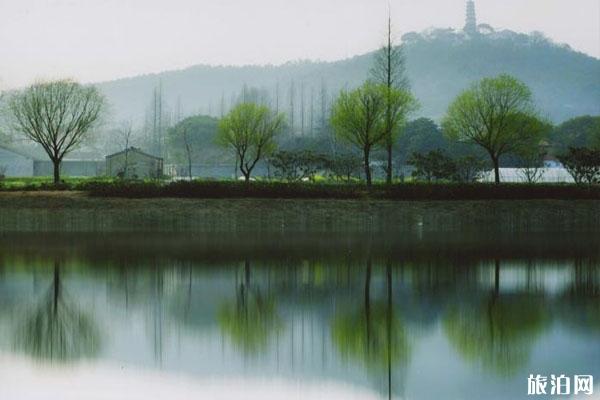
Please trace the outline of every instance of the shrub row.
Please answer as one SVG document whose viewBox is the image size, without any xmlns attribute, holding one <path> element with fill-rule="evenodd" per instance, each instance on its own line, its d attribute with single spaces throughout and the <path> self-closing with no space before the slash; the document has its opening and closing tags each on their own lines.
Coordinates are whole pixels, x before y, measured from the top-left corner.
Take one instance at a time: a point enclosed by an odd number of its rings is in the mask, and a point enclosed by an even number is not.
<svg viewBox="0 0 600 400">
<path fill-rule="evenodd" d="M 506 200 L 547 199 L 571 200 L 580 199 L 600 200 L 600 185 L 546 184 L 508 183 L 498 185 L 487 183 L 399 183 L 391 185 L 375 184 L 369 189 L 366 185 L 359 183 L 301 182 L 254 181 L 249 183 L 234 181 L 181 181 L 166 183 L 158 181 L 82 180 L 74 180 L 55 185 L 47 182 L 31 183 L 21 186 L 0 186 L 1 191 L 63 191 L 67 190 L 84 191 L 96 197 L 147 198 L 172 197 L 181 198 L 269 198 L 364 199 L 415 200 Z"/>
<path fill-rule="evenodd" d="M 441 184 L 409 183 L 389 185 L 378 184 L 369 189 L 365 185 L 355 184 L 305 183 L 261 182 L 250 183 L 226 181 L 182 181 L 166 184 L 147 182 L 142 183 L 100 182 L 92 182 L 80 185 L 79 189 L 89 191 L 92 196 L 105 197 L 147 198 L 158 197 L 199 198 L 304 198 L 327 199 L 378 199 L 401 200 L 516 200 L 539 199 L 587 199 L 600 200 L 600 186 L 545 184 L 506 184 L 498 185 L 478 183 L 472 184 Z"/>
</svg>

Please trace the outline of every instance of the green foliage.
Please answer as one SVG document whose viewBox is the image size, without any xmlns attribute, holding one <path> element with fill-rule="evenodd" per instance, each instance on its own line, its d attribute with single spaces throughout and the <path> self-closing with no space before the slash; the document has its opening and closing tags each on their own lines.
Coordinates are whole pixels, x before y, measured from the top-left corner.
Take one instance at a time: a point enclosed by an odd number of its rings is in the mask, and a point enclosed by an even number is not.
<svg viewBox="0 0 600 400">
<path fill-rule="evenodd" d="M 577 184 L 585 183 L 592 184 L 600 183 L 600 150 L 596 150 L 585 148 L 569 148 L 567 153 L 558 158 Z"/>
<path fill-rule="evenodd" d="M 544 308 L 544 302 L 539 299 L 526 297 L 512 298 L 493 297 L 487 301 L 468 307 L 454 307 L 450 309 L 444 320 L 444 329 L 450 342 L 455 348 L 466 360 L 479 364 L 485 368 L 502 376 L 509 376 L 513 375 L 527 364 L 534 340 L 543 331 L 549 320 L 549 316 Z"/>
<path fill-rule="evenodd" d="M 403 134 L 399 138 L 396 145 L 396 150 L 397 158 L 400 163 L 406 162 L 412 153 L 428 153 L 429 151 L 441 149 L 448 149 L 449 145 L 449 141 L 444 136 L 441 130 L 433 120 L 426 118 L 420 118 L 409 122 L 404 126 Z"/>
<path fill-rule="evenodd" d="M 532 93 L 526 85 L 513 77 L 506 75 L 501 75 L 495 78 L 486 78 L 474 84 L 455 99 L 449 108 L 443 122 L 444 133 L 452 140 L 475 143 L 485 149 L 493 162 L 496 178 L 496 183 L 499 183 L 499 157 L 505 154 L 515 152 L 528 146 L 537 146 L 543 138 L 547 125 L 536 116 L 533 106 Z"/>
<path fill-rule="evenodd" d="M 350 182 L 354 178 L 359 176 L 361 168 L 363 165 L 362 161 L 360 157 L 351 152 L 340 152 L 342 153 L 337 153 L 331 156 L 326 159 L 326 166 L 330 177 L 336 180 Z"/>
<path fill-rule="evenodd" d="M 367 185 L 371 185 L 372 181 L 370 166 L 370 155 L 373 148 L 386 143 L 387 127 L 388 121 L 386 110 L 390 107 L 392 101 L 397 102 L 399 111 L 402 107 L 401 103 L 408 100 L 408 95 L 404 92 L 390 89 L 386 86 L 367 82 L 358 88 L 351 91 L 342 91 L 333 106 L 332 111 L 331 124 L 337 137 L 357 147 L 363 153 L 363 163 Z M 397 123 L 400 123 L 400 114 L 398 110 Z"/>
<path fill-rule="evenodd" d="M 587 115 L 574 118 L 566 121 L 554 128 L 550 136 L 552 146 L 555 153 L 559 154 L 564 153 L 569 147 L 578 148 L 584 147 L 600 149 L 600 116 L 591 116 Z"/>
<path fill-rule="evenodd" d="M 473 183 L 477 182 L 482 178 L 487 165 L 486 162 L 477 156 L 471 155 L 466 155 L 455 159 L 454 158 L 455 168 L 455 173 L 453 177 L 453 180 L 460 183 Z"/>
<path fill-rule="evenodd" d="M 370 151 L 372 147 L 381 144 L 385 136 L 384 126 L 385 100 L 386 87 L 368 82 L 360 87 L 351 91 L 342 90 L 334 105 L 332 111 L 331 123 L 338 138 L 348 142 L 365 151 Z"/>
<path fill-rule="evenodd" d="M 388 366 L 388 355 L 392 364 L 406 363 L 410 357 L 410 347 L 404 326 L 397 315 L 389 316 L 385 304 L 381 303 L 373 304 L 369 322 L 366 320 L 364 311 L 356 312 L 337 316 L 333 322 L 332 331 L 332 339 L 343 357 L 357 360 L 368 369 L 378 372 L 386 370 Z M 392 337 L 387 337 L 389 332 Z M 367 335 L 367 323 L 369 327 Z M 388 332 L 388 322 L 390 326 Z"/>
<path fill-rule="evenodd" d="M 291 182 L 295 182 L 307 179 L 313 180 L 317 172 L 325 168 L 326 164 L 326 158 L 311 151 L 307 150 L 301 150 L 299 151 L 279 151 L 269 158 L 269 163 L 274 169 L 274 175 L 279 178 Z"/>
<path fill-rule="evenodd" d="M 384 90 L 386 109 L 384 117 L 385 141 L 391 145 L 396 141 L 407 121 L 408 116 L 419 108 L 419 103 L 411 93 L 411 92 L 405 89 L 392 89 Z"/>
<path fill-rule="evenodd" d="M 20 92 L 13 94 L 8 105 L 14 130 L 42 147 L 54 165 L 54 183 L 58 184 L 60 180 L 60 164 L 65 156 L 74 150 L 87 139 L 88 135 L 99 121 L 105 106 L 105 98 L 95 86 L 84 86 L 69 80 L 56 81 L 37 83 Z"/>
<path fill-rule="evenodd" d="M 196 162 L 201 154 L 208 154 L 210 149 L 214 150 L 215 145 L 214 143 L 219 121 L 215 118 L 208 116 L 198 115 L 184 119 L 168 130 L 167 143 L 170 157 L 175 161 L 179 163 L 188 163 L 188 145 L 192 161 Z"/>
<path fill-rule="evenodd" d="M 428 182 L 444 180 L 450 180 L 454 175 L 456 171 L 456 166 L 452 159 L 439 150 L 433 150 L 426 154 L 414 153 L 412 155 L 408 161 L 408 164 L 414 167 L 412 174 L 413 177 L 419 180 L 424 180 Z"/>
<path fill-rule="evenodd" d="M 248 293 L 249 289 L 244 287 L 238 295 L 235 304 L 227 303 L 222 305 L 217 316 L 219 324 L 223 332 L 227 334 L 233 343 L 238 346 L 247 354 L 251 355 L 260 353 L 268 345 L 270 336 L 277 333 L 282 330 L 282 323 L 275 311 L 275 304 L 273 299 L 262 297 L 259 291 L 255 290 Z"/>
<path fill-rule="evenodd" d="M 218 128 L 217 141 L 220 145 L 233 149 L 236 155 L 239 168 L 247 181 L 249 181 L 252 170 L 261 159 L 273 153 L 276 148 L 275 137 L 281 132 L 285 120 L 283 114 L 273 113 L 268 107 L 251 103 L 243 103 L 238 105 L 225 116 L 221 120 Z"/>
<path fill-rule="evenodd" d="M 412 176 L 417 179 L 429 182 L 436 181 L 452 181 L 464 183 L 471 183 L 476 182 L 482 177 L 485 166 L 484 161 L 475 156 L 469 155 L 453 159 L 440 150 L 433 150 L 425 154 L 413 153 L 408 163 L 414 166 Z"/>
</svg>

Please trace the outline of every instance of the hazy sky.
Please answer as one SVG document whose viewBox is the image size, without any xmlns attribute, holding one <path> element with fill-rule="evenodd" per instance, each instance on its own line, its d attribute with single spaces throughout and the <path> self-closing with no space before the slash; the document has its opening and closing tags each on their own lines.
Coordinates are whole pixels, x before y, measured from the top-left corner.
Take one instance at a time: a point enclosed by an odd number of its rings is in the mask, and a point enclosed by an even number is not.
<svg viewBox="0 0 600 400">
<path fill-rule="evenodd" d="M 419 31 L 429 27 L 460 27 L 464 26 L 465 0 L 322 0 L 0 0 L 0 88 L 22 86 L 38 79 L 69 77 L 88 82 L 181 68 L 196 64 L 278 64 L 289 60 L 306 59 L 336 60 L 373 50 L 383 42 L 388 6 L 390 2 L 397 36 L 410 31 Z M 522 32 L 541 31 L 556 41 L 570 44 L 573 48 L 600 58 L 600 0 L 476 0 L 478 21 Z"/>
</svg>

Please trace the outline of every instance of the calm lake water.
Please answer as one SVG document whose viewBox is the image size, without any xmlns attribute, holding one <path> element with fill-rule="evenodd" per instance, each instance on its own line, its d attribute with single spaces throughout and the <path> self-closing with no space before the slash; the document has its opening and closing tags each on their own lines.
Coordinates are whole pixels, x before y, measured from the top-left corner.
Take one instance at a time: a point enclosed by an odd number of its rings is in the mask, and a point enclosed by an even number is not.
<svg viewBox="0 0 600 400">
<path fill-rule="evenodd" d="M 600 390 L 600 237 L 591 233 L 482 234 L 452 233 L 352 234 L 237 235 L 219 234 L 0 234 L 0 399 L 330 399 L 526 399 L 528 374 L 595 375 L 595 396 Z"/>
</svg>

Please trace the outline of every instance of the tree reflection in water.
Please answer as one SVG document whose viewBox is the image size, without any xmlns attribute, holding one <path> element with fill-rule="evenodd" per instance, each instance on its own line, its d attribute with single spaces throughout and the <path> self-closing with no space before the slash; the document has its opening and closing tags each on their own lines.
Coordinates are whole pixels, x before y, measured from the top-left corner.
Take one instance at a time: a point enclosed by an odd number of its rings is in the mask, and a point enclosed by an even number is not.
<svg viewBox="0 0 600 400">
<path fill-rule="evenodd" d="M 55 260 L 52 284 L 46 293 L 33 308 L 25 312 L 24 320 L 19 325 L 14 337 L 14 347 L 38 360 L 66 362 L 92 357 L 97 354 L 100 348 L 99 331 L 95 323 L 91 317 L 78 309 L 65 293 L 61 280 L 60 263 Z"/>
<path fill-rule="evenodd" d="M 281 320 L 277 314 L 274 299 L 270 294 L 264 295 L 258 285 L 251 285 L 250 278 L 250 263 L 247 259 L 244 264 L 244 280 L 237 286 L 235 303 L 226 303 L 221 306 L 218 312 L 218 322 L 222 331 L 230 338 L 234 345 L 240 347 L 245 354 L 258 354 L 267 347 L 271 336 L 279 332 L 283 326 Z"/>
<path fill-rule="evenodd" d="M 562 323 L 568 327 L 578 332 L 590 335 L 596 335 L 600 334 L 600 270 L 595 263 L 588 260 L 575 262 L 572 269 L 572 283 L 561 297 L 557 305 Z"/>
<path fill-rule="evenodd" d="M 502 376 L 513 376 L 527 364 L 531 350 L 536 338 L 543 332 L 549 321 L 549 316 L 544 306 L 545 302 L 543 298 L 529 294 L 523 294 L 503 295 L 500 291 L 500 261 L 496 259 L 494 269 L 494 285 L 490 294 L 480 301 L 474 303 L 451 306 L 443 321 L 445 332 L 452 345 L 466 360 L 480 364 L 487 370 Z"/>
<path fill-rule="evenodd" d="M 373 303 L 371 299 L 371 284 L 373 269 L 372 261 L 370 256 L 367 261 L 365 279 L 364 306 L 360 309 L 340 314 L 335 316 L 332 327 L 333 341 L 343 358 L 356 360 L 361 364 L 371 373 L 385 377 L 387 385 L 388 398 L 392 399 L 392 375 L 394 367 L 407 365 L 410 358 L 410 347 L 403 321 L 398 314 L 393 312 L 392 285 L 392 268 L 389 260 L 386 266 L 386 281 L 385 301 L 379 300 Z"/>
</svg>

